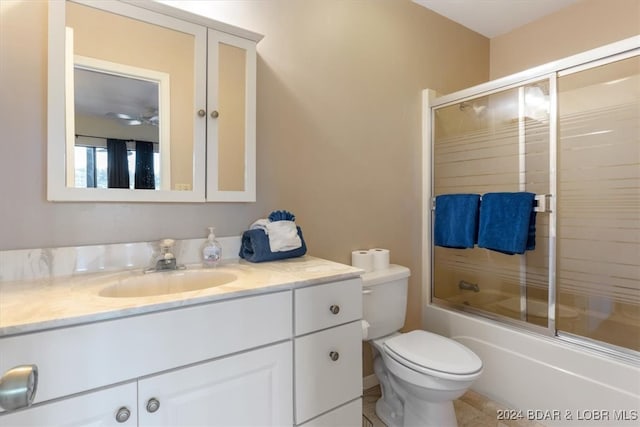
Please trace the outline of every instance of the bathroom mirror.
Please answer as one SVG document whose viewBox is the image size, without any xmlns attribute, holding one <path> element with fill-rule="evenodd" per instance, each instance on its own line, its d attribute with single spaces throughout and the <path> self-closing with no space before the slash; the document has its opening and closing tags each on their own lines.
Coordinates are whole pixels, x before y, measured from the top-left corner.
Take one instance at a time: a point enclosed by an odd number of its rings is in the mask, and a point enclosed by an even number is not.
<svg viewBox="0 0 640 427">
<path fill-rule="evenodd" d="M 66 172 L 68 186 L 78 188 L 118 188 L 162 190 L 172 190 L 171 170 L 170 107 L 168 103 L 170 88 L 170 78 L 168 74 L 75 55 L 73 65 L 68 69 L 73 72 L 73 88 L 68 88 L 67 93 L 73 93 L 74 102 L 67 105 L 66 116 L 75 131 L 73 137 L 66 140 L 67 152 Z M 188 186 L 192 187 L 192 177 L 187 177 Z M 166 101 L 160 107 L 160 100 Z"/>
<path fill-rule="evenodd" d="M 72 201 L 134 201 L 205 202 L 206 123 L 198 116 L 196 106 L 205 104 L 206 93 L 196 89 L 206 86 L 206 27 L 122 2 L 55 1 L 49 3 L 49 10 L 48 191 L 49 200 Z"/>
</svg>

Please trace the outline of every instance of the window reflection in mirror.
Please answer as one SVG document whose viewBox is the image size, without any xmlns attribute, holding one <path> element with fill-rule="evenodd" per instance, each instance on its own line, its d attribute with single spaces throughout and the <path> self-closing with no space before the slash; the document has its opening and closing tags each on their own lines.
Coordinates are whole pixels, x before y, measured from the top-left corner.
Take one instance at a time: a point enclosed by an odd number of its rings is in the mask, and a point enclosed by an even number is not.
<svg viewBox="0 0 640 427">
<path fill-rule="evenodd" d="M 67 106 L 67 143 L 67 186 L 86 188 L 117 188 L 175 190 L 192 190 L 194 185 L 194 90 L 194 35 L 76 3 L 66 2 L 66 23 L 72 38 L 73 63 L 67 66 L 67 73 L 73 74 L 73 104 Z M 117 177 L 109 177 L 109 164 L 116 162 Z M 106 161 L 106 171 L 100 169 Z"/>
</svg>

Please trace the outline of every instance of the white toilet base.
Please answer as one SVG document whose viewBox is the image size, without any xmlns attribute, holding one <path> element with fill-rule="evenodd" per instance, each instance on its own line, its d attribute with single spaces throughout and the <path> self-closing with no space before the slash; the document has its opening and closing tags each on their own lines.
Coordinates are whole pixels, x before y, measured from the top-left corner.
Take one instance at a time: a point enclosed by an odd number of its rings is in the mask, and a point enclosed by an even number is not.
<svg viewBox="0 0 640 427">
<path fill-rule="evenodd" d="M 374 347 L 374 371 L 379 381 L 381 390 L 381 398 L 376 401 L 376 415 L 389 427 L 403 427 L 404 412 L 403 403 L 391 385 L 391 380 L 389 372 L 385 368 L 382 358 Z"/>
<path fill-rule="evenodd" d="M 376 404 L 376 408 L 375 412 L 379 419 L 384 422 L 387 427 L 404 427 L 404 419 L 403 415 L 393 410 L 389 404 L 382 397 L 377 400 Z"/>
<path fill-rule="evenodd" d="M 402 413 L 395 411 L 382 397 L 376 401 L 376 415 L 389 427 L 456 427 L 458 426 L 452 402 L 442 402 L 438 403 L 428 402 L 405 402 Z"/>
<path fill-rule="evenodd" d="M 433 402 L 419 401 L 411 398 L 405 402 L 404 411 L 404 427 L 456 427 L 458 426 L 452 401 L 448 401 L 435 403 Z"/>
</svg>

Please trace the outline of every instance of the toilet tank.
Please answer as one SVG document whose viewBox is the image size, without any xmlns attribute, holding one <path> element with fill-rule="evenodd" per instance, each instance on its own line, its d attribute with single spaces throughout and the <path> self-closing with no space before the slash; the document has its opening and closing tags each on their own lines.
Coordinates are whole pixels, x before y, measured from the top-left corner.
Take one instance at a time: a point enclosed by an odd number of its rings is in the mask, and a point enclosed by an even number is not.
<svg viewBox="0 0 640 427">
<path fill-rule="evenodd" d="M 370 324 L 367 334 L 367 339 L 376 339 L 395 332 L 401 329 L 405 322 L 406 309 L 407 305 L 408 281 L 410 270 L 405 267 L 391 264 L 388 269 L 366 273 L 362 274 L 363 290 L 363 318 Z"/>
</svg>

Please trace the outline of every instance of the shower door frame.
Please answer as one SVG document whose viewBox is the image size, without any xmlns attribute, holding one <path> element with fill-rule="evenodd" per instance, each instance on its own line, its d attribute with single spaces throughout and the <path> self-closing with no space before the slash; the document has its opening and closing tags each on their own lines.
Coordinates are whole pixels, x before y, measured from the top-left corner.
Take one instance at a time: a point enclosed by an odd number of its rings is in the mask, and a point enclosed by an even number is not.
<svg viewBox="0 0 640 427">
<path fill-rule="evenodd" d="M 467 313 L 478 315 L 531 332 L 548 336 L 569 343 L 576 344 L 588 350 L 618 358 L 638 362 L 638 352 L 611 344 L 557 330 L 556 325 L 556 306 L 557 288 L 556 283 L 557 169 L 558 127 L 557 78 L 563 76 L 634 56 L 640 55 L 640 36 L 635 36 L 515 74 L 485 83 L 450 94 L 438 97 L 435 91 L 429 89 L 423 90 L 423 123 L 422 127 L 423 139 L 423 237 L 422 241 L 423 255 L 423 291 L 427 298 L 426 303 Z M 549 83 L 549 192 L 550 196 L 549 207 L 548 310 L 548 321 L 545 327 L 526 322 L 522 317 L 526 312 L 526 285 L 520 284 L 520 298 L 521 320 L 482 310 L 460 306 L 434 296 L 434 259 L 433 238 L 434 162 L 434 128 L 433 123 L 435 109 L 453 105 L 481 96 L 485 96 L 522 86 L 547 79 Z M 520 151 L 519 160 L 522 167 L 522 155 Z M 524 173 L 521 166 L 518 173 Z"/>
</svg>

